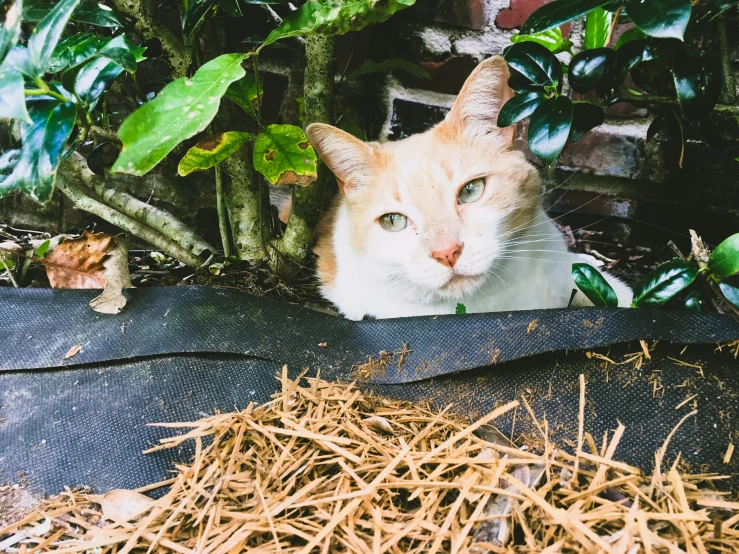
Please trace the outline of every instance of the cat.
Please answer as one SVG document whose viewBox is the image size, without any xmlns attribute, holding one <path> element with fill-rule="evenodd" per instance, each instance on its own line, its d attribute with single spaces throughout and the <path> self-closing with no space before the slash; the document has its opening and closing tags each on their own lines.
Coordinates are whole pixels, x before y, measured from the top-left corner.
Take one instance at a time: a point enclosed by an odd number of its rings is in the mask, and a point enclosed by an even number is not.
<svg viewBox="0 0 739 554">
<path fill-rule="evenodd" d="M 507 84 L 510 71 L 501 56 L 485 59 L 469 76 L 446 118 L 430 130 L 395 142 L 366 143 L 337 128 L 324 124 L 311 124 L 305 130 L 310 142 L 337 179 L 341 193 L 319 226 L 315 249 L 321 293 L 346 317 L 353 320 L 456 313 L 457 304 L 464 304 L 467 313 L 567 307 L 574 287 L 570 264 L 584 261 L 580 255 L 568 252 L 563 235 L 542 210 L 539 174 L 522 153 L 513 149 L 515 128 L 497 128 L 497 115 L 502 105 L 513 95 Z M 632 298 L 629 287 L 611 275 L 605 275 L 619 297 L 619 306 L 628 306 Z M 584 295 L 578 291 L 572 305 L 590 305 Z"/>
</svg>

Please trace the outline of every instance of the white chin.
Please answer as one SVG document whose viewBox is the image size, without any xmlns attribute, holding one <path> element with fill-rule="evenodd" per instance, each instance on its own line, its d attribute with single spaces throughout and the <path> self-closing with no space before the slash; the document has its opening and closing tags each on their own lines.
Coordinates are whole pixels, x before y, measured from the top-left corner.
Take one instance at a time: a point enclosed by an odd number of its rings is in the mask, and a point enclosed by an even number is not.
<svg viewBox="0 0 739 554">
<path fill-rule="evenodd" d="M 444 298 L 451 299 L 460 298 L 475 292 L 481 285 L 484 280 L 484 275 L 453 275 L 447 282 L 437 290 L 437 294 Z"/>
</svg>

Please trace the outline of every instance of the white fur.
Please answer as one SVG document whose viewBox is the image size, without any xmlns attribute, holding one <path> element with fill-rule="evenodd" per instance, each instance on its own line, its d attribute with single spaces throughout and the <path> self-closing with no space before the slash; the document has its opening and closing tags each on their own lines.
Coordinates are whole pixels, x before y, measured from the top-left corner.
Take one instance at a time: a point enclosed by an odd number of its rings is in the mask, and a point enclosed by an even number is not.
<svg viewBox="0 0 739 554">
<path fill-rule="evenodd" d="M 444 298 L 436 295 L 424 284 L 416 284 L 407 280 L 400 287 L 393 276 L 397 274 L 396 264 L 377 261 L 383 257 L 357 253 L 350 243 L 351 226 L 347 205 L 340 206 L 333 240 L 337 263 L 336 275 L 332 286 L 323 285 L 323 295 L 335 304 L 348 319 L 358 320 L 366 316 L 387 318 L 455 313 L 457 303 L 464 304 L 468 313 L 567 307 L 574 285 L 571 274 L 571 263 L 586 262 L 595 265 L 590 257 L 568 252 L 564 238 L 550 219 L 542 213 L 528 225 L 526 232 L 516 237 L 515 242 L 522 245 L 516 254 L 516 259 L 491 260 L 480 285 L 468 294 Z M 621 307 L 630 305 L 632 294 L 630 288 L 615 277 L 605 274 L 606 278 L 616 291 Z M 573 302 L 575 306 L 592 305 L 582 293 L 578 291 Z M 464 271 L 464 252 L 460 260 L 460 271 Z M 430 261 L 431 267 L 444 268 L 435 261 Z"/>
</svg>

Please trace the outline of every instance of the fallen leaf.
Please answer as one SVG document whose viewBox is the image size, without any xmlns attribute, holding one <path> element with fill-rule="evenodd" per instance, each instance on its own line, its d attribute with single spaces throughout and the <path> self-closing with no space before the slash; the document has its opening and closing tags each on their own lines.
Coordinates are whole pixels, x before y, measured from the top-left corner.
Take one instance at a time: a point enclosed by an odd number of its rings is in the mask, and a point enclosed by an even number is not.
<svg viewBox="0 0 739 554">
<path fill-rule="evenodd" d="M 327 347 L 327 343 L 326 342 L 322 342 L 317 345 L 320 347 Z"/>
<path fill-rule="evenodd" d="M 65 360 L 69 359 L 73 357 L 79 353 L 81 349 L 81 347 L 77 345 L 75 345 L 66 353 L 63 359 Z"/>
<path fill-rule="evenodd" d="M 363 422 L 371 429 L 378 432 L 388 434 L 394 434 L 393 429 L 388 420 L 383 417 L 379 416 L 372 416 L 363 420 Z"/>
<path fill-rule="evenodd" d="M 117 247 L 111 251 L 109 257 L 104 263 L 104 271 L 103 276 L 106 281 L 105 288 L 102 294 L 90 302 L 90 307 L 97 312 L 107 314 L 118 314 L 125 306 L 127 301 L 121 292 L 125 289 L 133 287 L 128 266 L 128 241 L 122 236 L 115 239 Z"/>
<path fill-rule="evenodd" d="M 117 246 L 114 238 L 103 233 L 90 233 L 86 229 L 81 237 L 61 242 L 42 262 L 45 267 L 52 288 L 59 289 L 103 289 L 106 283 L 104 262 L 110 251 Z"/>
<path fill-rule="evenodd" d="M 93 502 L 100 504 L 103 515 L 106 519 L 116 521 L 130 521 L 135 519 L 140 516 L 153 507 L 155 501 L 149 497 L 135 491 L 123 489 L 115 489 L 103 495 L 90 495 L 88 498 Z"/>
</svg>

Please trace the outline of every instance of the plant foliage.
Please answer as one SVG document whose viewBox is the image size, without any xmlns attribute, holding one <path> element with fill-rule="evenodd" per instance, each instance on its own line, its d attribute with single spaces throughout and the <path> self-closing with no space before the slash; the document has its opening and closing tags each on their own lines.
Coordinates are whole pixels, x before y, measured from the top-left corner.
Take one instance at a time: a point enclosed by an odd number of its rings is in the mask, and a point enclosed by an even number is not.
<svg viewBox="0 0 739 554">
<path fill-rule="evenodd" d="M 532 152 L 547 164 L 552 164 L 567 143 L 575 141 L 603 121 L 603 109 L 617 102 L 633 102 L 654 109 L 660 124 L 664 118 L 680 116 L 696 120 L 711 113 L 719 98 L 723 84 L 717 54 L 697 46 L 702 31 L 720 14 L 737 4 L 737 0 L 715 0 L 695 3 L 690 0 L 553 0 L 535 11 L 524 24 L 520 33 L 510 38 L 513 43 L 503 54 L 512 71 L 510 86 L 517 94 L 502 110 L 501 127 L 530 118 L 529 140 Z M 580 18 L 585 20 L 585 49 L 573 56 L 567 67 L 567 80 L 572 90 L 582 95 L 574 106 L 589 105 L 594 108 L 577 107 L 569 111 L 564 100 L 554 100 L 562 95 L 562 63 L 553 54 L 570 50 L 571 43 L 566 45 L 560 26 Z M 616 26 L 632 24 L 612 47 L 612 36 Z M 660 109 L 659 102 L 675 105 L 673 109 Z M 531 91 L 547 96 L 545 101 L 533 96 Z M 570 135 L 562 139 L 568 128 Z M 651 97 L 660 99 L 650 103 Z"/>
</svg>

